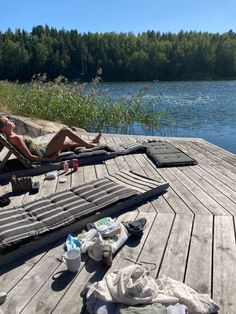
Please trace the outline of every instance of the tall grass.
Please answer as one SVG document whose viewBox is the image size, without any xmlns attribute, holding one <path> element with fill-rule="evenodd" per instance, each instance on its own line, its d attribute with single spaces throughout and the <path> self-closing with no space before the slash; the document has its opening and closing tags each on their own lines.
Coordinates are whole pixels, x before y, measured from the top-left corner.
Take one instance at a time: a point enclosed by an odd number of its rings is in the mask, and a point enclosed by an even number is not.
<svg viewBox="0 0 236 314">
<path fill-rule="evenodd" d="M 100 78 L 96 78 L 89 84 L 68 83 L 66 79 L 61 76 L 55 79 L 54 82 L 46 82 L 46 74 L 39 74 L 34 76 L 31 82 L 26 84 L 11 83 L 7 81 L 0 81 L 0 110 L 17 115 L 21 115 L 61 122 L 71 126 L 75 126 L 83 128 L 89 131 L 94 131 L 101 130 L 105 131 L 122 129 L 127 131 L 135 123 L 141 123 L 148 127 L 158 129 L 162 113 L 152 109 L 150 110 L 144 105 L 142 93 L 129 99 L 122 98 L 112 102 L 111 97 L 97 95 L 97 86 Z"/>
</svg>

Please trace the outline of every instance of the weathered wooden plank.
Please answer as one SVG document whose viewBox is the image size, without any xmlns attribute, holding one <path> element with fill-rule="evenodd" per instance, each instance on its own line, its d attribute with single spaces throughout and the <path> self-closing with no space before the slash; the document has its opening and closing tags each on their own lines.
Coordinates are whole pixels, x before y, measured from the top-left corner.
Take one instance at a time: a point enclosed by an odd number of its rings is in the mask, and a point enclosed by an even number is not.
<svg viewBox="0 0 236 314">
<path fill-rule="evenodd" d="M 158 198 L 152 201 L 151 202 L 154 207 L 154 209 L 155 209 L 157 213 L 166 213 L 173 214 L 175 213 L 174 210 L 166 200 L 163 195 L 160 195 Z"/>
<path fill-rule="evenodd" d="M 210 210 L 217 215 L 216 210 L 220 210 L 224 209 L 226 210 L 222 212 L 220 213 L 225 214 L 225 211 L 227 211 L 232 214 L 234 215 L 235 213 L 236 207 L 234 202 L 233 202 L 216 188 L 209 183 L 209 182 L 204 179 L 206 178 L 200 176 L 195 172 L 191 169 L 185 167 L 185 174 L 192 178 L 195 182 L 202 190 L 206 192 L 208 196 L 205 195 L 204 199 L 202 199 L 202 202 L 206 200 L 206 199 L 210 197 L 210 202 L 208 205 L 209 210 Z M 212 209 L 210 209 L 210 205 L 212 205 Z"/>
<path fill-rule="evenodd" d="M 189 246 L 191 235 L 193 219 L 193 215 L 176 214 L 170 236 L 164 256 L 163 260 L 161 264 L 160 271 L 158 276 L 166 275 L 176 280 L 183 282 L 184 278 L 187 261 Z"/>
<path fill-rule="evenodd" d="M 159 169 L 158 171 L 163 177 L 167 182 L 171 182 L 171 186 L 172 188 L 190 209 L 194 214 L 201 214 L 210 215 L 210 212 L 204 204 L 199 200 L 197 196 L 197 192 L 198 192 L 195 184 L 184 175 L 182 171 L 178 171 L 177 167 L 168 170 L 163 168 L 164 169 Z"/>
<path fill-rule="evenodd" d="M 110 160 L 106 160 L 105 163 L 105 164 L 107 168 L 108 173 L 111 174 L 115 172 L 118 172 L 119 170 L 116 163 L 114 159 L 108 159 Z"/>
<path fill-rule="evenodd" d="M 231 187 L 235 185 L 236 184 L 232 184 L 232 182 L 236 182 L 236 174 L 222 165 L 217 162 L 210 159 L 194 149 L 194 148 L 188 146 L 188 144 L 184 143 L 184 142 L 180 144 L 179 141 L 175 146 L 185 151 L 191 157 L 197 159 L 199 166 L 213 175 L 218 178 L 220 177 L 220 180 L 227 185 Z"/>
<path fill-rule="evenodd" d="M 95 170 L 97 178 L 102 178 L 107 175 L 108 175 L 108 172 L 105 164 L 103 163 L 104 164 L 99 164 L 95 165 Z"/>
<path fill-rule="evenodd" d="M 7 265 L 1 267 L 0 270 L 0 284 L 1 290 L 4 290 L 5 292 L 9 292 L 13 287 L 17 285 L 20 281 L 37 263 L 40 259 L 44 256 L 45 252 L 41 253 L 38 251 L 31 254 L 30 253 L 27 257 L 27 261 L 25 261 L 25 258 L 16 260 Z M 29 258 L 30 255 L 34 257 Z M 33 255 L 38 254 L 35 256 Z"/>
<path fill-rule="evenodd" d="M 200 147 L 207 150 L 211 151 L 211 153 L 217 156 L 225 161 L 234 165 L 236 165 L 236 155 L 217 146 L 211 143 L 207 142 L 203 140 L 201 141 L 194 141 L 194 143 L 198 145 Z"/>
<path fill-rule="evenodd" d="M 0 286 L 2 286 L 6 292 L 10 291 L 13 287 L 17 285 L 17 284 L 37 263 L 47 252 L 38 251 L 28 254 L 25 258 L 21 258 L 15 261 L 11 262 L 11 263 L 0 268 L 0 275 L 1 273 L 0 282 Z M 10 203 L 9 207 L 21 205 L 22 202 L 32 201 L 30 200 L 36 199 L 42 196 L 42 187 L 44 179 L 44 175 L 40 175 L 42 176 L 37 176 L 33 177 L 34 182 L 35 181 L 39 180 L 41 188 L 38 194 L 31 194 L 27 193 L 19 196 L 12 196 L 13 201 Z M 7 186 L 8 191 L 11 189 L 10 182 Z"/>
<path fill-rule="evenodd" d="M 10 196 L 11 203 L 7 206 L 4 208 L 11 208 L 16 206 L 20 206 L 22 203 L 25 195 L 23 194 L 18 195 L 14 194 L 11 195 L 13 196 Z"/>
<path fill-rule="evenodd" d="M 87 165 L 89 166 L 85 166 L 84 169 L 84 179 L 85 183 L 90 182 L 96 179 L 96 174 L 95 167 L 92 165 Z"/>
<path fill-rule="evenodd" d="M 42 197 L 41 192 L 42 192 L 42 188 L 44 183 L 44 175 L 37 175 L 39 176 L 35 176 L 32 178 L 33 182 L 34 182 L 38 181 L 40 185 L 39 188 L 39 192 L 35 193 L 30 192 L 26 193 L 25 194 L 23 199 L 22 202 L 25 203 L 29 202 L 35 199 L 37 199 L 41 197 Z"/>
<path fill-rule="evenodd" d="M 127 155 L 125 156 L 124 157 L 124 158 L 126 162 L 130 168 L 132 170 L 141 174 L 141 175 L 145 175 L 145 172 L 141 165 L 137 162 L 137 158 L 136 160 L 137 155 L 133 156 L 135 155 Z"/>
<path fill-rule="evenodd" d="M 41 196 L 43 197 L 51 194 L 55 192 L 57 187 L 58 181 L 58 176 L 57 178 L 52 180 L 44 179 L 44 181 L 41 191 Z M 57 176 L 59 172 L 57 170 Z"/>
<path fill-rule="evenodd" d="M 80 269 L 79 269 L 78 273 L 74 274 L 67 271 L 66 266 L 63 262 L 55 270 L 51 275 L 45 282 L 45 283 L 29 302 L 21 313 L 24 314 L 39 313 L 37 314 L 46 313 L 51 313 L 56 306 L 62 298 L 64 294 L 68 291 L 76 278 L 80 277 L 82 269 L 84 269 L 86 263 L 88 259 L 86 255 L 82 257 Z M 70 313 L 70 310 L 68 308 L 67 313 Z M 61 250 L 61 255 L 64 252 Z M 76 299 L 80 298 L 78 295 Z M 79 301 L 82 302 L 82 300 Z"/>
<path fill-rule="evenodd" d="M 57 269 L 54 272 L 45 282 L 41 289 L 35 295 L 25 308 L 22 313 L 50 313 L 51 311 L 56 305 L 62 297 L 66 290 L 68 290 L 73 281 L 75 276 L 71 274 L 66 271 L 66 267 L 64 263 L 61 263 Z M 72 186 L 78 185 L 84 183 L 84 167 L 79 167 L 77 172 L 71 172 L 71 178 Z M 81 269 L 82 269 L 87 259 L 85 257 L 81 264 Z M 62 247 L 59 252 L 62 256 L 63 252 Z M 46 264 L 46 256 L 44 259 Z M 61 256 L 57 254 L 59 257 Z"/>
<path fill-rule="evenodd" d="M 72 175 L 73 171 L 69 168 L 69 170 L 66 174 L 63 169 L 58 172 L 57 184 L 56 188 L 56 192 L 62 191 L 68 189 L 70 189 L 72 180 Z"/>
<path fill-rule="evenodd" d="M 235 262 L 235 229 L 230 216 L 219 216 L 215 217 L 213 265 L 211 269 L 212 258 L 212 216 L 206 215 L 196 215 L 193 221 L 190 210 L 196 205 L 202 208 L 206 207 L 206 201 L 202 199 L 202 190 L 209 198 L 209 202 L 215 201 L 219 205 L 218 199 L 213 199 L 218 195 L 215 190 L 221 190 L 230 203 L 234 203 L 234 193 L 235 189 L 233 184 L 236 180 L 236 175 L 228 165 L 227 152 L 223 152 L 221 157 L 218 150 L 206 153 L 208 146 L 204 144 L 205 148 L 198 143 L 194 144 L 188 139 L 182 139 L 166 138 L 171 142 L 199 161 L 199 167 L 186 167 L 158 170 L 145 155 L 129 155 L 116 158 L 111 163 L 99 164 L 94 166 L 80 167 L 78 171 L 70 175 L 71 179 L 70 184 L 75 185 L 90 181 L 103 176 L 109 172 L 132 169 L 149 176 L 162 179 L 167 172 L 171 185 L 167 193 L 157 199 L 119 217 L 118 220 L 131 220 L 145 216 L 148 220 L 148 224 L 140 243 L 128 242 L 119 252 L 114 259 L 111 271 L 132 263 L 130 260 L 139 261 L 155 261 L 158 267 L 151 274 L 168 275 L 178 280 L 184 281 L 199 292 L 211 294 L 211 276 L 213 272 L 213 298 L 222 305 L 222 313 L 232 313 L 235 306 L 235 276 L 233 272 L 233 266 Z M 54 247 L 52 250 L 29 259 L 25 264 L 12 269 L 7 272 L 0 268 L 3 274 L 0 278 L 0 286 L 4 285 L 10 291 L 8 308 L 13 314 L 15 309 L 23 310 L 23 314 L 40 313 L 65 313 L 78 313 L 82 307 L 82 301 L 80 294 L 87 282 L 101 280 L 106 271 L 101 264 L 85 259 L 77 276 L 69 278 L 65 273 L 65 265 L 51 260 L 49 256 L 59 257 L 63 251 L 61 247 Z M 43 183 L 41 192 L 34 196 L 38 197 L 52 193 L 58 188 L 58 180 L 44 181 L 44 176 L 40 176 Z M 101 140 L 116 143 L 129 140 L 129 137 L 120 135 L 113 136 L 109 135 L 107 139 Z M 203 190 L 191 172 L 199 178 L 203 178 L 213 190 Z M 21 198 L 17 196 L 15 201 L 16 205 L 31 198 L 27 195 Z M 132 140 L 142 140 L 148 137 L 131 136 Z M 174 211 L 185 212 L 183 215 L 177 214 L 174 220 Z M 9 189 L 10 186 L 0 187 L 0 192 Z M 16 292 L 20 297 L 10 297 Z M 83 139 L 88 139 L 88 135 L 84 135 Z M 53 275 L 59 276 L 58 281 Z M 194 189 L 197 183 L 198 190 Z M 201 201 L 203 206 L 198 205 Z M 131 259 L 126 261 L 125 257 Z M 184 187 L 183 191 L 179 187 Z"/>
<path fill-rule="evenodd" d="M 72 173 L 71 186 L 75 186 L 80 185 L 84 183 L 84 167 L 81 167 L 79 164 L 77 171 Z"/>
<path fill-rule="evenodd" d="M 169 237 L 171 230 L 172 225 L 175 214 L 165 213 L 158 213 L 154 221 L 148 237 L 145 242 L 142 250 L 137 261 L 141 263 L 144 262 L 143 264 L 148 266 L 152 269 L 151 275 L 155 278 L 159 270 L 161 263 Z M 154 267 L 156 264 L 156 268 Z"/>
<path fill-rule="evenodd" d="M 224 173 L 223 173 L 221 169 L 217 169 L 211 166 L 201 164 L 200 168 L 201 167 L 204 171 L 206 171 L 213 176 L 218 179 L 218 181 L 222 182 L 225 186 L 227 186 L 232 190 L 236 192 L 236 175 L 231 172 L 231 173 L 227 175 Z M 234 177 L 235 177 L 235 180 L 231 178 Z M 230 175 L 231 177 L 228 176 Z"/>
<path fill-rule="evenodd" d="M 116 163 L 114 159 L 108 159 L 110 160 L 106 160 L 105 163 L 107 170 L 109 174 L 116 172 L 118 172 L 119 171 Z M 114 142 L 111 137 L 106 137 L 108 136 L 104 137 L 104 139 L 107 145 L 108 144 L 114 144 Z"/>
<path fill-rule="evenodd" d="M 96 262 L 89 258 L 88 262 L 85 267 L 81 270 L 80 274 L 76 277 L 69 290 L 66 292 L 61 300 L 54 309 L 52 313 L 64 313 L 68 312 L 68 304 L 70 304 L 70 314 L 80 313 L 83 305 L 82 302 L 81 293 L 87 284 L 90 283 L 101 280 L 107 271 L 107 270 L 100 262 Z M 134 220 L 137 215 L 137 211 L 133 211 L 128 213 L 127 213 L 122 216 L 123 220 Z M 116 261 L 115 263 L 116 257 L 113 261 L 112 267 L 115 266 Z M 125 245 L 122 249 L 122 252 L 126 247 Z M 121 254 L 121 251 L 117 254 L 117 255 Z"/>
<path fill-rule="evenodd" d="M 144 217 L 147 219 L 147 223 L 143 235 L 140 239 L 136 238 L 130 238 L 127 242 L 127 243 L 120 253 L 115 256 L 112 267 L 108 270 L 108 274 L 109 273 L 118 269 L 120 269 L 132 264 L 136 263 L 141 252 L 144 246 L 145 246 L 146 240 L 150 231 L 152 227 L 153 221 L 156 217 L 156 213 L 151 213 L 146 211 L 142 213 L 142 209 L 140 206 L 141 211 L 139 215 L 138 214 L 137 219 Z"/>
<path fill-rule="evenodd" d="M 137 162 L 142 164 L 142 167 L 145 172 L 148 176 L 154 177 L 158 180 L 163 180 L 169 183 L 170 185 L 167 191 L 163 196 L 168 203 L 173 209 L 176 213 L 179 213 L 192 214 L 192 212 L 188 206 L 183 201 L 175 192 L 172 188 L 172 182 L 165 178 L 161 176 L 160 172 L 158 171 L 161 169 L 157 169 L 148 158 L 143 155 L 135 155 Z"/>
<path fill-rule="evenodd" d="M 194 176 L 188 175 L 189 171 L 194 171 L 187 167 L 181 167 L 181 170 L 176 168 L 175 169 L 175 170 L 170 169 L 169 171 L 173 173 L 175 173 L 176 177 L 178 176 L 183 184 L 187 187 L 198 200 L 208 209 L 208 213 L 219 214 L 225 214 L 225 215 L 229 214 L 225 209 L 224 207 L 219 204 L 213 199 L 210 196 L 203 188 L 204 184 L 204 182 L 199 182 L 200 179 L 197 176 L 197 180 Z M 195 214 L 202 214 L 205 212 L 196 210 Z M 180 192 L 182 198 L 182 194 L 180 190 Z M 186 201 L 188 202 L 188 198 Z M 195 167 L 190 167 L 193 168 Z"/>
<path fill-rule="evenodd" d="M 223 216 L 215 216 L 214 219 L 214 237 L 213 260 L 213 299 L 221 306 L 220 313 L 224 314 L 235 313 L 236 303 L 236 274 L 235 270 L 236 256 L 235 233 L 235 221 L 233 221 L 233 217 Z"/>
<path fill-rule="evenodd" d="M 213 216 L 200 215 L 196 215 L 194 219 L 193 231 L 192 233 L 189 254 L 186 273 L 185 278 L 185 283 L 190 286 L 194 289 L 199 293 L 207 294 L 211 297 L 212 269 L 212 253 L 213 231 Z"/>
<path fill-rule="evenodd" d="M 130 168 L 124 157 L 125 156 L 119 156 L 115 158 L 115 161 L 120 171 L 125 171 L 130 170 Z M 114 137 L 113 140 L 115 144 L 119 144 L 123 142 L 118 137 Z"/>
<path fill-rule="evenodd" d="M 187 144 L 192 147 L 196 150 L 200 152 L 204 155 L 206 156 L 210 159 L 225 167 L 230 170 L 234 173 L 236 173 L 236 167 L 235 165 L 224 160 L 220 157 L 219 157 L 214 154 L 208 149 L 200 147 L 196 144 L 193 142 L 191 142 Z"/>
<path fill-rule="evenodd" d="M 2 183 L 0 187 L 0 196 L 5 196 L 9 197 L 11 203 L 3 208 L 11 208 L 15 206 L 21 205 L 22 202 L 24 198 L 25 194 L 17 194 L 17 195 L 12 193 L 12 188 L 11 183 L 4 182 L 6 183 Z"/>
<path fill-rule="evenodd" d="M 208 172 L 201 168 L 197 166 L 195 168 L 194 166 L 191 170 L 195 171 L 198 175 L 204 177 L 204 179 L 226 196 L 234 202 L 236 202 L 236 191 L 234 191 L 231 187 L 227 187 L 224 183 L 221 182 L 221 176 L 220 174 L 218 178 L 216 178 L 213 176 Z"/>
<path fill-rule="evenodd" d="M 22 279 L 9 293 L 7 298 L 5 302 L 1 307 L 2 311 L 6 314 L 20 313 L 32 298 L 40 289 L 50 277 L 55 270 L 59 265 L 59 261 L 55 259 L 62 250 L 61 245 L 46 254 L 43 259 L 40 259 L 39 261 Z"/>
<path fill-rule="evenodd" d="M 157 169 L 151 161 L 148 158 L 147 159 L 145 154 L 135 154 L 133 156 L 138 166 L 141 167 L 145 174 L 150 177 L 153 178 L 158 181 L 162 181 L 164 180 L 162 176 L 158 173 Z"/>
<path fill-rule="evenodd" d="M 70 289 L 66 290 L 63 296 L 57 304 L 55 308 L 50 308 L 50 311 L 44 313 L 69 313 L 71 314 L 80 313 L 83 306 L 83 302 L 81 297 L 81 293 L 89 281 L 93 282 L 96 281 L 101 280 L 106 271 L 102 264 L 95 261 L 90 258 L 86 264 L 86 267 L 83 267 L 80 272 L 75 278 L 70 287 Z M 54 305 L 54 299 L 49 296 L 49 305 L 47 305 L 47 300 L 45 303 L 44 308 Z M 42 303 L 40 305 L 42 308 Z"/>
<path fill-rule="evenodd" d="M 146 173 L 143 168 L 142 161 L 137 162 L 137 156 L 141 154 L 135 154 L 133 155 L 125 155 L 124 158 L 131 170 L 135 171 L 143 175 L 147 174 Z M 124 137 L 120 137 L 121 142 L 126 142 L 130 140 L 131 141 L 138 140 L 135 138 L 131 139 L 133 138 L 126 137 L 122 136 Z M 153 173 L 152 176 L 153 178 Z"/>
<path fill-rule="evenodd" d="M 20 263 L 20 266 L 10 271 L 10 273 L 6 273 L 2 276 L 1 277 L 1 281 L 5 282 L 4 283 L 4 286 L 10 290 L 20 279 L 24 277 L 24 276 L 28 271 L 30 274 L 30 270 L 37 262 L 39 260 L 44 256 L 46 252 L 44 252 L 33 258 L 32 258 L 22 265 Z M 56 181 L 58 180 L 48 181 L 44 181 L 47 183 L 44 188 L 45 192 L 44 195 L 48 192 L 47 194 L 51 194 L 49 192 L 55 191 L 56 185 Z M 54 184 L 53 185 L 53 190 L 49 191 L 47 184 Z M 45 264 L 47 261 L 47 255 L 45 258 Z M 36 195 L 37 198 L 42 195 Z M 4 269 L 3 267 L 3 273 L 4 271 L 5 267 Z M 84 182 L 80 182 L 80 184 L 82 183 Z"/>
</svg>

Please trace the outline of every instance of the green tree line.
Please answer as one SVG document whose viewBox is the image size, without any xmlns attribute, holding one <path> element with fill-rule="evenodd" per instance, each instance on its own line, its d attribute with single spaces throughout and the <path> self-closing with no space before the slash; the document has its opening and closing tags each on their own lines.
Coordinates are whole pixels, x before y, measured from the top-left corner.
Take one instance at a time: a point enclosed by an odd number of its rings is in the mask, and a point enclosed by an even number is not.
<svg viewBox="0 0 236 314">
<path fill-rule="evenodd" d="M 68 30 L 51 28 L 47 26 L 33 26 L 31 33 L 17 28 L 14 32 L 10 29 L 5 32 L 0 32 L 0 79 L 25 81 L 29 81 L 35 73 L 42 73 L 46 72 L 49 79 L 62 75 L 71 80 L 89 81 L 95 76 L 98 69 L 102 69 L 102 80 L 107 81 L 139 81 L 162 80 L 187 80 L 210 79 L 236 79 L 236 34 L 231 30 L 224 34 L 192 31 L 188 32 L 181 31 L 177 34 L 148 31 L 136 35 L 132 33 L 80 33 L 76 30 Z"/>
</svg>

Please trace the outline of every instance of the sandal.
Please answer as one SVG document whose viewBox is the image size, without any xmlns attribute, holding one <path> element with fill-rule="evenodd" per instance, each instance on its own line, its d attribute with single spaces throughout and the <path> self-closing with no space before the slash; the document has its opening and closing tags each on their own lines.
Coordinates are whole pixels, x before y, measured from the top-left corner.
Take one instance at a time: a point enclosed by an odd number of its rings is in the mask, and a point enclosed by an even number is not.
<svg viewBox="0 0 236 314">
<path fill-rule="evenodd" d="M 145 227 L 147 220 L 146 218 L 142 218 L 134 221 L 122 222 L 123 224 L 126 228 L 128 232 L 132 235 L 136 237 L 141 237 L 143 235 L 143 231 L 145 228 Z"/>
</svg>

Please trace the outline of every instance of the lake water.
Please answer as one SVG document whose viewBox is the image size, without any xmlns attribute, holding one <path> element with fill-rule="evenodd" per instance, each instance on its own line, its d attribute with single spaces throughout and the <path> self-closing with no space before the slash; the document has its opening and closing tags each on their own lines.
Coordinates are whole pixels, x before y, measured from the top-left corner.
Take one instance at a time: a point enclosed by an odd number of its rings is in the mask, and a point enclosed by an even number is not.
<svg viewBox="0 0 236 314">
<path fill-rule="evenodd" d="M 132 134 L 143 135 L 152 135 L 184 137 L 200 137 L 229 151 L 236 153 L 236 81 L 223 81 L 209 82 L 202 81 L 200 82 L 155 82 L 145 83 L 103 83 L 99 88 L 101 92 L 109 94 L 114 98 L 121 97 L 125 97 L 129 98 L 133 95 L 137 95 L 140 89 L 145 89 L 145 94 L 144 101 L 147 106 L 152 107 L 165 113 L 161 123 L 161 128 L 158 130 L 151 130 L 143 125 L 133 125 L 132 130 Z"/>
</svg>

